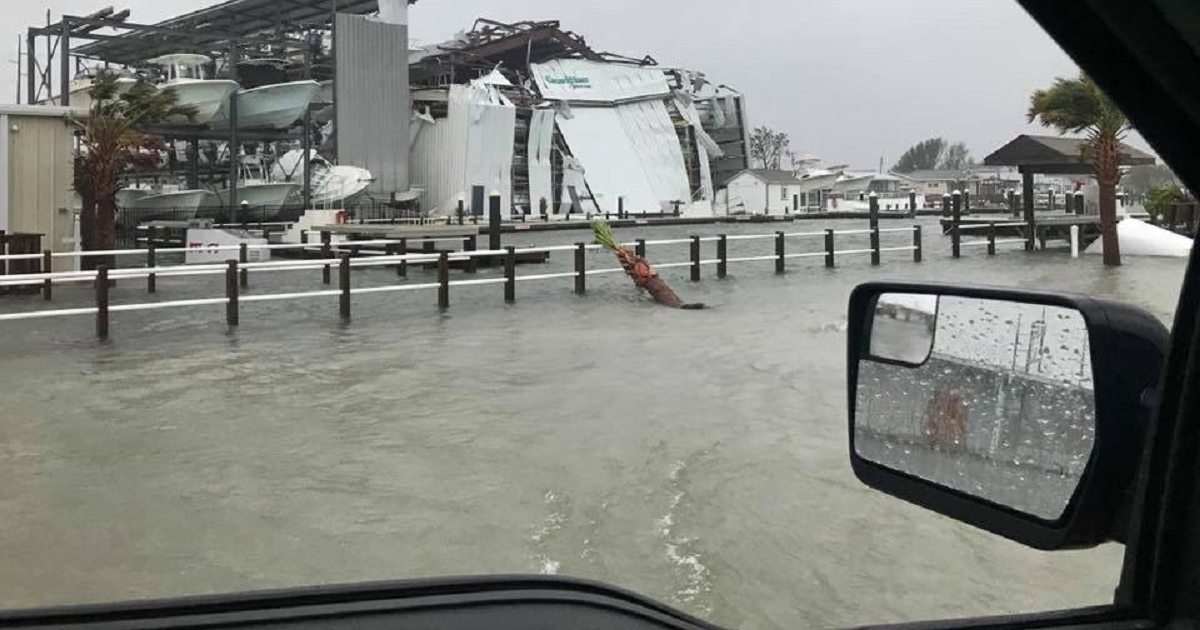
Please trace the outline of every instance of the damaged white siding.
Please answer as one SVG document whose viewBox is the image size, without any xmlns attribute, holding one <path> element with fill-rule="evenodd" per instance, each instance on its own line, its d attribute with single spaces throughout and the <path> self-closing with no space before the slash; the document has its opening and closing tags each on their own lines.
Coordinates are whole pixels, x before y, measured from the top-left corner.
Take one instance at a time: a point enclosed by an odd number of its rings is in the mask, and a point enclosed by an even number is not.
<svg viewBox="0 0 1200 630">
<path fill-rule="evenodd" d="M 470 193 L 473 186 L 484 186 L 487 192 L 499 191 L 502 199 L 502 215 L 510 218 L 512 211 L 512 165 L 513 161 L 516 111 L 512 103 L 495 88 L 481 83 L 454 85 L 449 89 L 447 118 L 423 123 L 412 147 L 411 159 L 413 186 L 425 189 L 421 196 L 422 207 L 437 215 L 453 213 L 460 198 L 465 199 L 470 213 Z"/>
<path fill-rule="evenodd" d="M 543 98 L 569 104 L 556 120 L 570 151 L 581 163 L 587 184 L 601 212 L 617 213 L 619 199 L 624 197 L 626 210 L 635 213 L 673 212 L 673 202 L 691 203 L 691 196 L 683 151 L 665 101 L 674 98 L 662 69 L 567 59 L 531 65 L 531 72 Z M 712 175 L 701 169 L 709 177 L 702 177 L 702 194 L 712 199 Z M 708 164 L 703 129 L 696 125 L 703 163 Z M 689 112 L 682 114 L 690 124 L 689 113 L 698 124 L 700 119 L 691 103 L 684 103 Z"/>
</svg>

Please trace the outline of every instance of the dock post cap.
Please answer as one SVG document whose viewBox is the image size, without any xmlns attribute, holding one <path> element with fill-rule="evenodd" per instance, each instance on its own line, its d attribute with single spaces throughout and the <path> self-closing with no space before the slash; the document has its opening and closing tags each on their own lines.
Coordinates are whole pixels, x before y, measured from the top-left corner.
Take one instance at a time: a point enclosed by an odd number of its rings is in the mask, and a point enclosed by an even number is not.
<svg viewBox="0 0 1200 630">
<path fill-rule="evenodd" d="M 948 193 L 943 193 L 943 198 L 949 198 L 951 195 Z"/>
<path fill-rule="evenodd" d="M 1078 190 L 1074 192 L 1075 197 L 1076 196 L 1081 196 L 1084 194 L 1082 190 Z"/>
<path fill-rule="evenodd" d="M 961 195 L 962 193 L 961 191 L 956 189 L 957 190 L 952 191 L 952 193 L 951 194 L 955 196 Z"/>
<path fill-rule="evenodd" d="M 868 196 L 871 198 L 876 198 L 878 197 L 878 193 L 875 191 L 871 191 Z"/>
</svg>

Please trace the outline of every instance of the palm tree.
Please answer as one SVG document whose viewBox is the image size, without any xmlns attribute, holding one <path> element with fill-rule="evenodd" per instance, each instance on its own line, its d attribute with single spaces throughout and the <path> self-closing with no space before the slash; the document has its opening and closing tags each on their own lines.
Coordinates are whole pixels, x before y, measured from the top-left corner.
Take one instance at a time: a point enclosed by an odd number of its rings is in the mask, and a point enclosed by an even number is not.
<svg viewBox="0 0 1200 630">
<path fill-rule="evenodd" d="M 127 168 L 154 166 L 159 163 L 159 151 L 163 146 L 162 138 L 141 130 L 176 116 L 195 117 L 195 108 L 178 106 L 176 94 L 170 90 L 159 90 L 145 80 L 139 80 L 125 94 L 118 94 L 117 74 L 103 70 L 95 78 L 90 93 L 92 105 L 85 118 L 73 121 L 79 141 L 74 159 L 74 186 L 82 201 L 80 222 L 84 249 L 91 250 L 115 249 L 116 194 L 120 186 L 120 176 Z M 91 263 L 113 262 L 91 258 Z"/>
<path fill-rule="evenodd" d="M 1056 128 L 1061 134 L 1087 132 L 1087 141 L 1081 148 L 1083 158 L 1090 160 L 1099 188 L 1099 201 L 1104 265 L 1120 265 L 1120 253 L 1116 230 L 1116 186 L 1120 178 L 1119 161 L 1119 149 L 1121 141 L 1130 127 L 1127 119 L 1118 108 L 1088 76 L 1082 74 L 1077 78 L 1057 78 L 1049 89 L 1036 91 L 1031 95 L 1028 116 L 1029 122 L 1039 121 L 1043 126 Z"/>
</svg>

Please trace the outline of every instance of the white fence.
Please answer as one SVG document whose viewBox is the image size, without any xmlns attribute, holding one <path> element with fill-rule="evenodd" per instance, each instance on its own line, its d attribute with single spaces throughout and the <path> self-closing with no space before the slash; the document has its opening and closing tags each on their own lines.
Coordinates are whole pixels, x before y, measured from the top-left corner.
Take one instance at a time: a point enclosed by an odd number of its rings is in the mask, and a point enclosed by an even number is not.
<svg viewBox="0 0 1200 630">
<path fill-rule="evenodd" d="M 439 308 L 448 308 L 451 288 L 504 284 L 505 301 L 516 301 L 515 285 L 520 282 L 574 278 L 574 293 L 585 294 L 587 276 L 624 272 L 621 267 L 588 269 L 586 251 L 604 249 L 599 244 L 587 244 L 471 251 L 404 254 L 396 255 L 381 251 L 352 258 L 350 250 L 370 246 L 398 247 L 400 240 L 342 242 L 342 249 L 310 244 L 258 246 L 273 249 L 308 248 L 334 258 L 255 262 L 244 262 L 246 245 L 220 247 L 224 250 L 239 251 L 239 258 L 220 264 L 160 266 L 72 271 L 0 276 L 0 286 L 41 285 L 46 300 L 51 298 L 54 284 L 87 282 L 94 286 L 95 306 L 0 314 L 0 322 L 94 314 L 98 338 L 108 337 L 109 313 L 226 305 L 226 323 L 238 326 L 240 303 L 338 297 L 341 316 L 349 318 L 352 295 L 437 290 Z M 690 260 L 654 264 L 655 269 L 690 267 L 690 280 L 699 281 L 704 266 L 715 266 L 717 278 L 725 278 L 730 264 L 774 261 L 775 273 L 785 273 L 787 260 L 805 258 L 824 258 L 825 267 L 834 267 L 837 256 L 870 254 L 872 264 L 880 264 L 882 252 L 912 251 L 914 262 L 922 260 L 921 226 L 902 228 L 737 235 L 695 236 L 686 239 L 638 240 L 625 245 L 644 257 L 647 246 L 690 245 Z M 148 292 L 155 292 L 154 280 L 161 277 L 225 276 L 225 296 L 131 304 L 109 304 L 109 283 L 117 279 L 146 279 Z M 279 271 L 321 270 L 323 284 L 332 284 L 332 268 L 337 267 L 337 289 L 242 296 L 242 290 L 248 286 L 249 274 Z M 437 282 L 366 287 L 351 287 L 351 269 L 396 265 L 398 275 L 406 275 L 408 264 L 437 264 Z M 574 251 L 574 270 L 565 272 L 517 275 L 516 268 L 519 255 Z M 450 280 L 450 263 L 461 262 L 472 272 L 475 267 L 471 260 L 486 257 L 504 262 L 504 277 Z M 729 242 L 754 241 L 774 241 L 774 254 L 729 257 Z M 870 234 L 870 248 L 836 250 L 837 236 Z M 880 247 L 880 237 L 886 233 L 912 233 L 912 245 Z M 788 241 L 823 238 L 823 248 L 788 252 Z M 144 255 L 146 250 L 119 250 L 78 253 L 97 256 Z M 716 243 L 715 257 L 701 257 L 703 243 Z M 185 252 L 186 248 L 157 249 L 158 252 Z"/>
</svg>

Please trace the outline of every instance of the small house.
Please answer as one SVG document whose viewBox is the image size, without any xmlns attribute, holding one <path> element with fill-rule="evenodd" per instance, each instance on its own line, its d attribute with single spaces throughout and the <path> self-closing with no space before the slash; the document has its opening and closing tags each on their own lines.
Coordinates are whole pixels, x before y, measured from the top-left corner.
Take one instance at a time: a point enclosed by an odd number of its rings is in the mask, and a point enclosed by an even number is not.
<svg viewBox="0 0 1200 630">
<path fill-rule="evenodd" d="M 56 252 L 73 251 L 75 247 L 75 223 L 73 181 L 74 132 L 70 122 L 71 109 L 62 107 L 17 105 L 0 105 L 0 231 L 10 234 L 40 235 L 39 248 Z M 61 262 L 64 271 L 70 264 L 63 259 L 55 262 L 57 268 Z"/>
<path fill-rule="evenodd" d="M 771 169 L 748 169 L 742 171 L 728 181 L 725 200 L 727 214 L 776 215 L 786 215 L 798 211 L 802 202 L 802 183 L 792 171 Z"/>
</svg>

